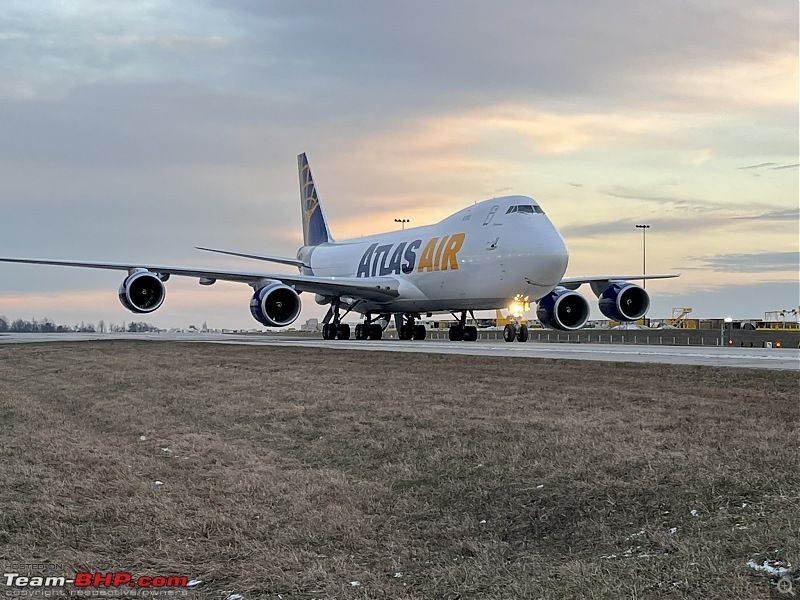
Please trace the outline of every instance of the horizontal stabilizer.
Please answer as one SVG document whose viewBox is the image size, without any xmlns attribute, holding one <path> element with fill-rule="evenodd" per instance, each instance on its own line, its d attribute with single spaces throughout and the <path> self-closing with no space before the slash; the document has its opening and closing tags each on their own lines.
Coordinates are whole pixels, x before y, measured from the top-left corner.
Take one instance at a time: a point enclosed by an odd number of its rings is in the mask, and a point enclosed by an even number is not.
<svg viewBox="0 0 800 600">
<path fill-rule="evenodd" d="M 222 254 L 246 258 L 275 263 L 290 265 L 298 267 L 303 267 L 310 268 L 309 265 L 305 265 L 302 261 L 293 258 L 245 253 L 230 251 L 200 247 L 196 247 L 198 250 Z"/>
</svg>

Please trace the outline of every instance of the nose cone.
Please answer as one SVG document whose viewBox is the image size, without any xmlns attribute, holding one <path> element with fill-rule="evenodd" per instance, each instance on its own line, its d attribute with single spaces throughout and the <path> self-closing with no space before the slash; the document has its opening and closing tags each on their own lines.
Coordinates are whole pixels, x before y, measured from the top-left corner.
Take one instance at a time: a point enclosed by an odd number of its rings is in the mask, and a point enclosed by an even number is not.
<svg viewBox="0 0 800 600">
<path fill-rule="evenodd" d="M 532 252 L 533 258 L 531 262 L 529 279 L 538 286 L 551 289 L 561 281 L 567 269 L 569 257 L 568 250 L 562 237 L 548 220 L 545 226 L 541 227 L 539 234 L 531 241 L 533 245 Z"/>
<path fill-rule="evenodd" d="M 568 263 L 568 254 L 565 248 L 563 252 L 542 255 L 535 269 L 537 276 L 536 282 L 540 285 L 553 287 L 559 283 L 563 277 L 567 269 Z"/>
</svg>

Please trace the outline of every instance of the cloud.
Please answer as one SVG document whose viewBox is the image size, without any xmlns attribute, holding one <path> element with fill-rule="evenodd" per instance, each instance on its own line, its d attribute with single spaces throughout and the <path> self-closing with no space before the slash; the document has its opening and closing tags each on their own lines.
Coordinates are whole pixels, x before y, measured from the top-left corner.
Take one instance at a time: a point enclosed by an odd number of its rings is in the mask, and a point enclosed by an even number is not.
<svg viewBox="0 0 800 600">
<path fill-rule="evenodd" d="M 685 197 L 653 194 L 645 191 L 635 190 L 618 186 L 611 190 L 603 191 L 605 195 L 616 198 L 656 204 L 664 206 L 669 210 L 691 214 L 703 213 L 708 214 L 714 214 L 731 219 L 746 220 L 764 220 L 771 221 L 796 220 L 800 214 L 800 209 L 794 208 L 786 208 L 747 201 L 733 201 L 727 197 L 724 202 L 715 202 L 693 197 Z"/>
<path fill-rule="evenodd" d="M 800 289 L 796 282 L 767 281 L 758 283 L 749 283 L 745 281 L 735 284 L 698 286 L 692 289 L 674 293 L 664 289 L 651 296 L 652 304 L 650 312 L 651 318 L 664 318 L 670 315 L 674 306 L 685 306 L 694 307 L 690 318 L 718 318 L 729 315 L 735 319 L 748 319 L 761 318 L 765 312 L 793 308 L 800 305 Z"/>
<path fill-rule="evenodd" d="M 772 252 L 750 253 L 724 254 L 701 257 L 688 257 L 701 265 L 687 268 L 704 269 L 709 269 L 716 272 L 735 273 L 752 273 L 798 271 L 800 266 L 800 252 L 790 251 L 786 252 Z"/>
<path fill-rule="evenodd" d="M 229 46 L 231 42 L 223 37 L 216 35 L 209 35 L 205 36 L 178 34 L 113 34 L 99 33 L 94 36 L 100 43 L 105 44 L 129 46 L 153 46 L 174 49 L 196 46 L 205 47 L 222 47 Z"/>
<path fill-rule="evenodd" d="M 633 233 L 636 224 L 642 221 L 631 218 L 625 218 L 611 221 L 577 224 L 569 224 L 559 228 L 563 236 L 571 238 L 592 238 Z M 651 225 L 653 233 L 697 233 L 717 229 L 724 225 L 722 220 L 717 218 L 709 219 L 693 219 L 660 217 Z"/>
<path fill-rule="evenodd" d="M 758 164 L 741 167 L 738 168 L 738 170 L 745 170 L 758 169 L 768 167 L 772 167 L 778 164 L 777 163 L 771 162 L 764 162 Z"/>
<path fill-rule="evenodd" d="M 736 170 L 747 170 L 762 169 L 767 168 L 770 170 L 781 170 L 800 167 L 800 164 L 794 164 L 780 165 L 774 162 L 765 162 L 758 164 L 740 167 Z"/>
<path fill-rule="evenodd" d="M 655 195 L 647 192 L 630 189 L 620 186 L 618 186 L 613 189 L 602 192 L 606 195 L 615 198 L 640 201 L 665 205 L 670 205 L 675 208 L 684 209 L 697 209 L 697 207 L 707 205 L 704 201 L 694 198 L 681 197 L 675 196 Z"/>
<path fill-rule="evenodd" d="M 701 204 L 691 205 L 687 201 L 672 199 L 663 199 L 669 202 L 679 211 L 679 216 L 669 216 L 663 212 L 645 221 L 652 224 L 653 232 L 677 234 L 696 234 L 702 232 L 730 233 L 731 225 L 739 221 L 748 223 L 747 231 L 760 233 L 766 223 L 790 223 L 800 219 L 800 209 L 779 209 L 747 215 L 732 215 L 729 208 L 723 206 L 710 208 Z M 606 236 L 629 233 L 637 223 L 643 221 L 632 216 L 627 218 L 581 223 L 571 223 L 559 228 L 563 235 L 574 238 Z M 699 217 L 698 212 L 707 213 Z"/>
<path fill-rule="evenodd" d="M 778 209 L 769 211 L 754 215 L 746 215 L 733 217 L 734 219 L 747 220 L 784 221 L 795 221 L 800 220 L 800 208 L 792 208 L 788 209 Z"/>
<path fill-rule="evenodd" d="M 35 3 L 16 3 L 4 11 L 4 29 L 0 29 L 0 51 L 4 57 L 0 72 L 0 95 L 11 98 L 32 97 L 49 99 L 63 97 L 81 86 L 93 84 L 99 81 L 123 83 L 155 83 L 169 80 L 204 81 L 224 75 L 220 58 L 230 58 L 228 54 L 221 55 L 240 35 L 241 29 L 225 17 L 227 13 L 208 4 L 197 3 L 191 6 L 169 0 L 154 0 L 138 3 L 59 2 L 55 0 L 43 0 Z"/>
</svg>

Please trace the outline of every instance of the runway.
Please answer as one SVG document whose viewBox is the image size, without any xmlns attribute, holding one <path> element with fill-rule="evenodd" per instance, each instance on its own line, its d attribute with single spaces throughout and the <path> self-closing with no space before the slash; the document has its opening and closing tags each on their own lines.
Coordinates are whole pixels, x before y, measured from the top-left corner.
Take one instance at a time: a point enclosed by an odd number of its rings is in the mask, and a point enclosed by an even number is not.
<svg viewBox="0 0 800 600">
<path fill-rule="evenodd" d="M 337 340 L 328 341 L 303 335 L 281 334 L 263 334 L 251 335 L 207 333 L 174 334 L 170 333 L 114 334 L 85 334 L 66 333 L 62 334 L 0 334 L 0 344 L 91 341 L 98 340 L 136 340 L 301 347 L 335 349 L 494 356 L 622 362 L 676 364 L 738 368 L 750 368 L 800 371 L 800 350 L 729 347 L 675 346 L 584 343 L 510 343 L 487 340 L 475 342 L 453 342 L 441 340 L 409 341 L 390 339 L 377 341 Z"/>
</svg>

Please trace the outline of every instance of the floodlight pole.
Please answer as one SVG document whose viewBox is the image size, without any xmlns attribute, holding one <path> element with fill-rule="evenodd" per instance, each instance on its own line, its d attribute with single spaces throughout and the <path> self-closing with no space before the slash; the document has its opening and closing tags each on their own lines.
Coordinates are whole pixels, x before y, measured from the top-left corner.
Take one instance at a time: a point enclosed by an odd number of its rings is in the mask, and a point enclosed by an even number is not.
<svg viewBox="0 0 800 600">
<path fill-rule="evenodd" d="M 724 332 L 726 323 L 727 323 L 731 324 L 730 327 L 732 330 L 732 318 L 730 317 L 726 317 L 721 323 L 721 330 L 720 345 L 721 347 L 725 345 L 724 336 Z M 730 339 L 730 335 L 729 333 L 729 337 Z"/>
<path fill-rule="evenodd" d="M 401 223 L 402 229 L 404 230 L 405 223 L 411 222 L 410 221 L 410 219 L 394 219 L 394 222 Z"/>
<path fill-rule="evenodd" d="M 643 233 L 643 261 L 642 274 L 646 276 L 646 233 L 650 226 L 649 224 L 636 224 L 635 227 L 641 229 Z M 643 289 L 646 289 L 646 279 L 643 279 Z"/>
</svg>

